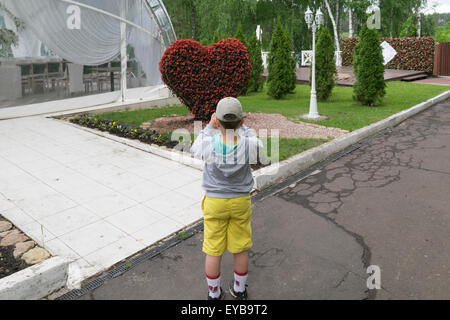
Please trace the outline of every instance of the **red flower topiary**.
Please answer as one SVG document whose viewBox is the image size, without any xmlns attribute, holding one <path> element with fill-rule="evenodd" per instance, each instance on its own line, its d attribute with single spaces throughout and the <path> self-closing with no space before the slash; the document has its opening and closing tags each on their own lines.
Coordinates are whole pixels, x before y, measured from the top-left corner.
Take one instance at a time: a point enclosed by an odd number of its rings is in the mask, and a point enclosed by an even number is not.
<svg viewBox="0 0 450 320">
<path fill-rule="evenodd" d="M 158 65 L 164 82 L 177 97 L 186 105 L 197 120 L 208 120 L 215 111 L 218 101 L 225 97 L 236 97 L 249 80 L 251 73 L 251 62 L 246 48 L 238 39 L 224 39 L 210 47 L 204 47 L 194 40 L 177 40 L 166 50 Z"/>
</svg>

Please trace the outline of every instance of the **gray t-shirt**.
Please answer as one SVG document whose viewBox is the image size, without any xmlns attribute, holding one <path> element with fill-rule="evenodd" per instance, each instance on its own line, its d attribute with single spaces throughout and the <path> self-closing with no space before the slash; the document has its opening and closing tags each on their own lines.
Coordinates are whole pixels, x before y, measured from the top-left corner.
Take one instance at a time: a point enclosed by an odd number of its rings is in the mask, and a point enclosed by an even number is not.
<svg viewBox="0 0 450 320">
<path fill-rule="evenodd" d="M 258 153 L 259 148 L 263 147 L 262 143 L 256 136 L 253 131 L 244 125 L 238 130 L 239 141 L 235 146 L 231 146 L 223 144 L 218 136 L 213 135 L 218 131 L 208 124 L 200 133 L 191 148 L 191 153 L 197 158 L 204 160 L 205 164 L 203 172 L 203 182 L 202 186 L 206 193 L 206 196 L 214 198 L 233 198 L 245 196 L 249 194 L 253 187 L 254 181 L 250 165 L 257 163 Z"/>
</svg>

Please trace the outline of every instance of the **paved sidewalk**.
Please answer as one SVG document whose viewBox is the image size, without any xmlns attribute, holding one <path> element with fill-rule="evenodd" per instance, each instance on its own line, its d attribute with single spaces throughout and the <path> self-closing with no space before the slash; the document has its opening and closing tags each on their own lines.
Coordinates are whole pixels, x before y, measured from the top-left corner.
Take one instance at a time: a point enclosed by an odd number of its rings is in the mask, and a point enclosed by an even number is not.
<svg viewBox="0 0 450 320">
<path fill-rule="evenodd" d="M 449 213 L 450 185 L 450 99 L 404 122 L 392 130 L 377 137 L 367 144 L 301 180 L 295 178 L 254 199 L 253 224 L 254 246 L 250 252 L 249 291 L 252 299 L 450 299 L 450 217 Z M 205 299 L 207 293 L 203 270 L 202 233 L 198 233 L 152 259 L 142 262 L 118 277 L 105 281 L 103 285 L 85 295 L 80 299 Z M 381 267 L 381 290 L 368 290 L 366 284 L 368 275 L 366 271 L 371 264 Z M 222 266 L 222 285 L 225 289 L 232 276 L 232 262 L 230 254 L 226 254 Z"/>
<path fill-rule="evenodd" d="M 200 203 L 203 193 L 201 186 L 201 171 L 168 160 L 104 138 L 77 128 L 61 121 L 42 117 L 30 117 L 19 119 L 0 121 L 0 213 L 53 254 L 67 257 L 75 261 L 69 268 L 69 282 L 76 285 L 83 279 L 107 268 L 201 218 Z"/>
</svg>

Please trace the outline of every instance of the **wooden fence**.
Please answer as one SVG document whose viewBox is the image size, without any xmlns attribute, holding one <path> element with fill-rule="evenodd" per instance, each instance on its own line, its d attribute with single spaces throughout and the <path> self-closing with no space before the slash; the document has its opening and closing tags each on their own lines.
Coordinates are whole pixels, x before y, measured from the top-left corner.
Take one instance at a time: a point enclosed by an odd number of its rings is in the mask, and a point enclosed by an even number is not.
<svg viewBox="0 0 450 320">
<path fill-rule="evenodd" d="M 433 74 L 436 76 L 450 76 L 450 42 L 446 42 L 444 43 L 440 43 L 436 44 L 435 51 L 434 70 Z"/>
</svg>

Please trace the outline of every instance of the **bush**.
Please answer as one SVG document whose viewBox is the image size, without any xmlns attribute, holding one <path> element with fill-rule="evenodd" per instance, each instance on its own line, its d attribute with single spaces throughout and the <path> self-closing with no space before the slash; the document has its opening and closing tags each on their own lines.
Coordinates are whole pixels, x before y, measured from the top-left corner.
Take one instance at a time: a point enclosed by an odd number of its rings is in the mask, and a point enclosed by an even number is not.
<svg viewBox="0 0 450 320">
<path fill-rule="evenodd" d="M 296 63 L 295 59 L 292 55 L 293 49 L 292 41 L 287 26 L 284 30 L 284 44 L 289 55 L 288 58 L 290 62 L 291 67 L 288 74 L 288 93 L 294 93 L 296 88 L 297 82 L 296 67 Z"/>
<path fill-rule="evenodd" d="M 223 97 L 237 97 L 250 78 L 251 72 L 250 59 L 245 46 L 237 39 L 228 38 L 222 40 L 210 47 L 203 47 L 198 42 L 191 40 L 177 40 L 166 50 L 159 64 L 162 80 L 189 110 L 194 115 L 196 120 L 202 120 L 207 121 L 215 111 L 218 103 Z"/>
<path fill-rule="evenodd" d="M 248 41 L 248 45 L 247 49 L 249 54 L 252 67 L 251 77 L 248 84 L 248 92 L 257 92 L 262 90 L 264 85 L 264 81 L 262 76 L 264 69 L 261 51 L 261 42 L 257 38 L 255 33 Z"/>
<path fill-rule="evenodd" d="M 356 81 L 353 88 L 353 98 L 365 105 L 371 106 L 381 101 L 386 92 L 385 90 L 386 86 L 384 78 L 384 70 L 382 50 L 378 38 L 378 33 L 376 29 L 368 29 L 366 25 L 364 25 L 360 35 L 361 39 L 357 46 L 355 48 L 355 55 L 354 70 Z"/>
<path fill-rule="evenodd" d="M 433 37 L 414 37 L 412 38 L 381 38 L 380 43 L 384 41 L 388 42 L 397 52 L 397 54 L 385 67 L 389 69 L 414 70 L 422 71 L 431 73 L 433 70 L 435 43 Z M 353 38 L 351 39 L 342 39 L 342 54 L 343 66 L 348 66 L 353 64 L 353 51 L 360 38 Z"/>
<path fill-rule="evenodd" d="M 334 59 L 335 49 L 331 35 L 327 28 L 320 28 L 317 34 L 316 53 L 316 84 L 317 98 L 323 101 L 327 100 L 331 94 L 333 89 L 335 85 L 336 65 Z M 312 67 L 311 69 L 311 75 L 312 73 Z"/>
<path fill-rule="evenodd" d="M 287 95 L 292 89 L 292 85 L 293 59 L 291 53 L 287 44 L 287 40 L 285 35 L 285 31 L 279 19 L 278 18 L 275 31 L 272 38 L 268 60 L 268 69 L 269 73 L 268 78 L 268 95 L 276 99 L 280 99 Z"/>
</svg>

